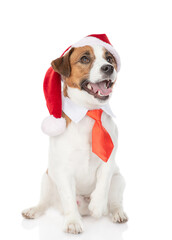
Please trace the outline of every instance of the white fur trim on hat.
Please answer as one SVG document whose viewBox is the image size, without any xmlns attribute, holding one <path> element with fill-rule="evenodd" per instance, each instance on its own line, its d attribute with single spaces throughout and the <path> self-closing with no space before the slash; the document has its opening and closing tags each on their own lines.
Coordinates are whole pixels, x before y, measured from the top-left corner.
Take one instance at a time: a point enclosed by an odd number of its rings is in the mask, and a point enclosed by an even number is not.
<svg viewBox="0 0 172 240">
<path fill-rule="evenodd" d="M 56 118 L 52 115 L 49 116 L 43 120 L 41 127 L 42 131 L 46 134 L 50 136 L 56 136 L 61 134 L 65 131 L 66 127 L 66 121 L 65 119 L 61 117 L 62 118 Z"/>
<path fill-rule="evenodd" d="M 121 63 L 119 55 L 113 47 L 113 46 L 95 37 L 87 36 L 89 37 L 86 37 L 82 39 L 76 43 L 71 46 L 71 48 L 74 47 L 82 47 L 87 45 L 91 46 L 98 45 L 105 47 L 115 58 L 117 62 L 117 71 L 119 72 L 121 65 Z"/>
</svg>

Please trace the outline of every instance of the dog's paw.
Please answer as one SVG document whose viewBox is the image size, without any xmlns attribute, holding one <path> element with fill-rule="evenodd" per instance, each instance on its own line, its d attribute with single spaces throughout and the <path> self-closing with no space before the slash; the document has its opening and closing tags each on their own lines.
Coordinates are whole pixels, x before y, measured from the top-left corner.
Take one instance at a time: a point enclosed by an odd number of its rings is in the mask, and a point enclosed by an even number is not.
<svg viewBox="0 0 172 240">
<path fill-rule="evenodd" d="M 111 218 L 112 222 L 117 223 L 124 223 L 128 221 L 128 218 L 126 214 L 121 207 L 114 209 L 112 213 L 111 214 Z"/>
<path fill-rule="evenodd" d="M 102 199 L 99 200 L 95 198 L 92 198 L 90 203 L 88 207 L 92 216 L 96 218 L 100 218 L 102 215 L 106 215 L 108 211 L 107 209 L 107 205 L 105 201 Z"/>
<path fill-rule="evenodd" d="M 63 228 L 64 232 L 72 234 L 79 234 L 83 232 L 83 225 L 81 220 L 79 219 L 81 218 L 73 218 L 69 217 L 71 218 L 66 217 L 65 220 L 64 226 Z"/>
<path fill-rule="evenodd" d="M 35 219 L 41 216 L 43 213 L 40 209 L 36 207 L 31 207 L 33 208 L 26 209 L 22 211 L 22 216 L 27 219 Z"/>
</svg>

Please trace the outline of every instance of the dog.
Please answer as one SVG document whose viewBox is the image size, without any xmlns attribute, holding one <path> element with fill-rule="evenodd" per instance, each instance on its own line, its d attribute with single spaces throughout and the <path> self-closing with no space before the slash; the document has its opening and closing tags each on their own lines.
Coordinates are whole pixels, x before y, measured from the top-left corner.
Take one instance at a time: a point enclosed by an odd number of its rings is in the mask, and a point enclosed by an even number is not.
<svg viewBox="0 0 172 240">
<path fill-rule="evenodd" d="M 53 70 L 59 74 L 63 80 L 63 102 L 68 105 L 69 115 L 66 110 L 61 114 L 66 121 L 66 127 L 65 132 L 57 136 L 50 137 L 49 156 L 48 168 L 46 172 L 43 176 L 42 182 L 40 202 L 37 206 L 27 209 L 22 212 L 23 217 L 30 219 L 34 219 L 44 214 L 47 209 L 51 206 L 57 207 L 59 211 L 64 214 L 64 224 L 63 228 L 65 232 L 75 234 L 83 232 L 82 216 L 86 215 L 90 215 L 96 218 L 99 218 L 104 215 L 109 215 L 113 223 L 123 223 L 128 220 L 127 216 L 123 209 L 123 194 L 125 186 L 125 182 L 115 161 L 115 157 L 118 143 L 118 132 L 117 127 L 113 120 L 113 114 L 109 106 L 109 100 L 112 94 L 117 77 L 117 69 L 118 67 L 117 60 L 106 47 L 99 45 L 86 45 L 85 46 L 73 47 L 66 52 L 62 57 L 58 58 L 51 63 Z M 101 118 L 102 125 L 110 135 L 114 145 L 113 150 L 107 162 L 102 161 L 97 155 L 92 152 L 92 130 L 95 122 L 96 121 L 85 114 L 78 122 L 74 121 L 75 115 L 80 114 L 84 109 L 91 110 L 101 108 L 103 111 Z M 70 110 L 74 107 L 74 111 Z"/>
</svg>

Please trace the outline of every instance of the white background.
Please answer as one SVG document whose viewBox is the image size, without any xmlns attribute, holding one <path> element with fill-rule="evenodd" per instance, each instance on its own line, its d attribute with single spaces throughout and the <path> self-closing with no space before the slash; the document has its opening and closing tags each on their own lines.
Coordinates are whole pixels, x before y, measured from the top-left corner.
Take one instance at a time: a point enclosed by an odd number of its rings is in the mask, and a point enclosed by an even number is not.
<svg viewBox="0 0 172 240">
<path fill-rule="evenodd" d="M 172 86 L 172 8 L 170 0 L 156 1 L 152 0 L 90 1 L 53 1 L 49 0 L 45 1 L 32 0 L 28 1 L 1 1 L 0 6 L 0 72 L 0 137 L 1 141 L 0 150 L 0 203 L 1 239 L 38 239 L 42 240 L 73 239 L 114 239 L 119 240 L 172 239 L 172 196 L 171 192 L 172 186 Z M 48 114 L 43 94 L 42 86 L 44 75 L 52 60 L 60 56 L 67 47 L 87 35 L 94 33 L 106 33 L 110 40 L 121 56 L 122 65 L 111 103 L 112 109 L 117 117 L 119 132 L 119 146 L 117 158 L 118 163 L 127 183 L 124 199 L 124 205 L 130 221 L 123 225 L 113 224 L 106 218 L 95 220 L 91 217 L 84 219 L 85 232 L 78 236 L 71 236 L 62 232 L 61 228 L 63 219 L 57 212 L 51 211 L 44 217 L 39 220 L 23 220 L 20 214 L 23 208 L 30 207 L 38 202 L 39 196 L 41 177 L 47 166 L 48 142 L 48 137 L 41 132 L 40 126 L 42 121 Z"/>
</svg>

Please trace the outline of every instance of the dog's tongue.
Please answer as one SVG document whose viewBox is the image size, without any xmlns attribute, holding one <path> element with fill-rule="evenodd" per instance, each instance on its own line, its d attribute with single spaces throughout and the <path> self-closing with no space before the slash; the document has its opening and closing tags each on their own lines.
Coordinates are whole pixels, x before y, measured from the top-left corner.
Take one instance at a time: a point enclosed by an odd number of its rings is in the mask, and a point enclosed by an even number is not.
<svg viewBox="0 0 172 240">
<path fill-rule="evenodd" d="M 106 88 L 106 82 L 104 81 L 94 84 L 95 83 L 90 83 L 91 86 L 94 93 L 97 93 L 99 90 L 101 94 L 105 96 L 109 95 L 112 91 L 112 89 L 110 88 Z"/>
</svg>

